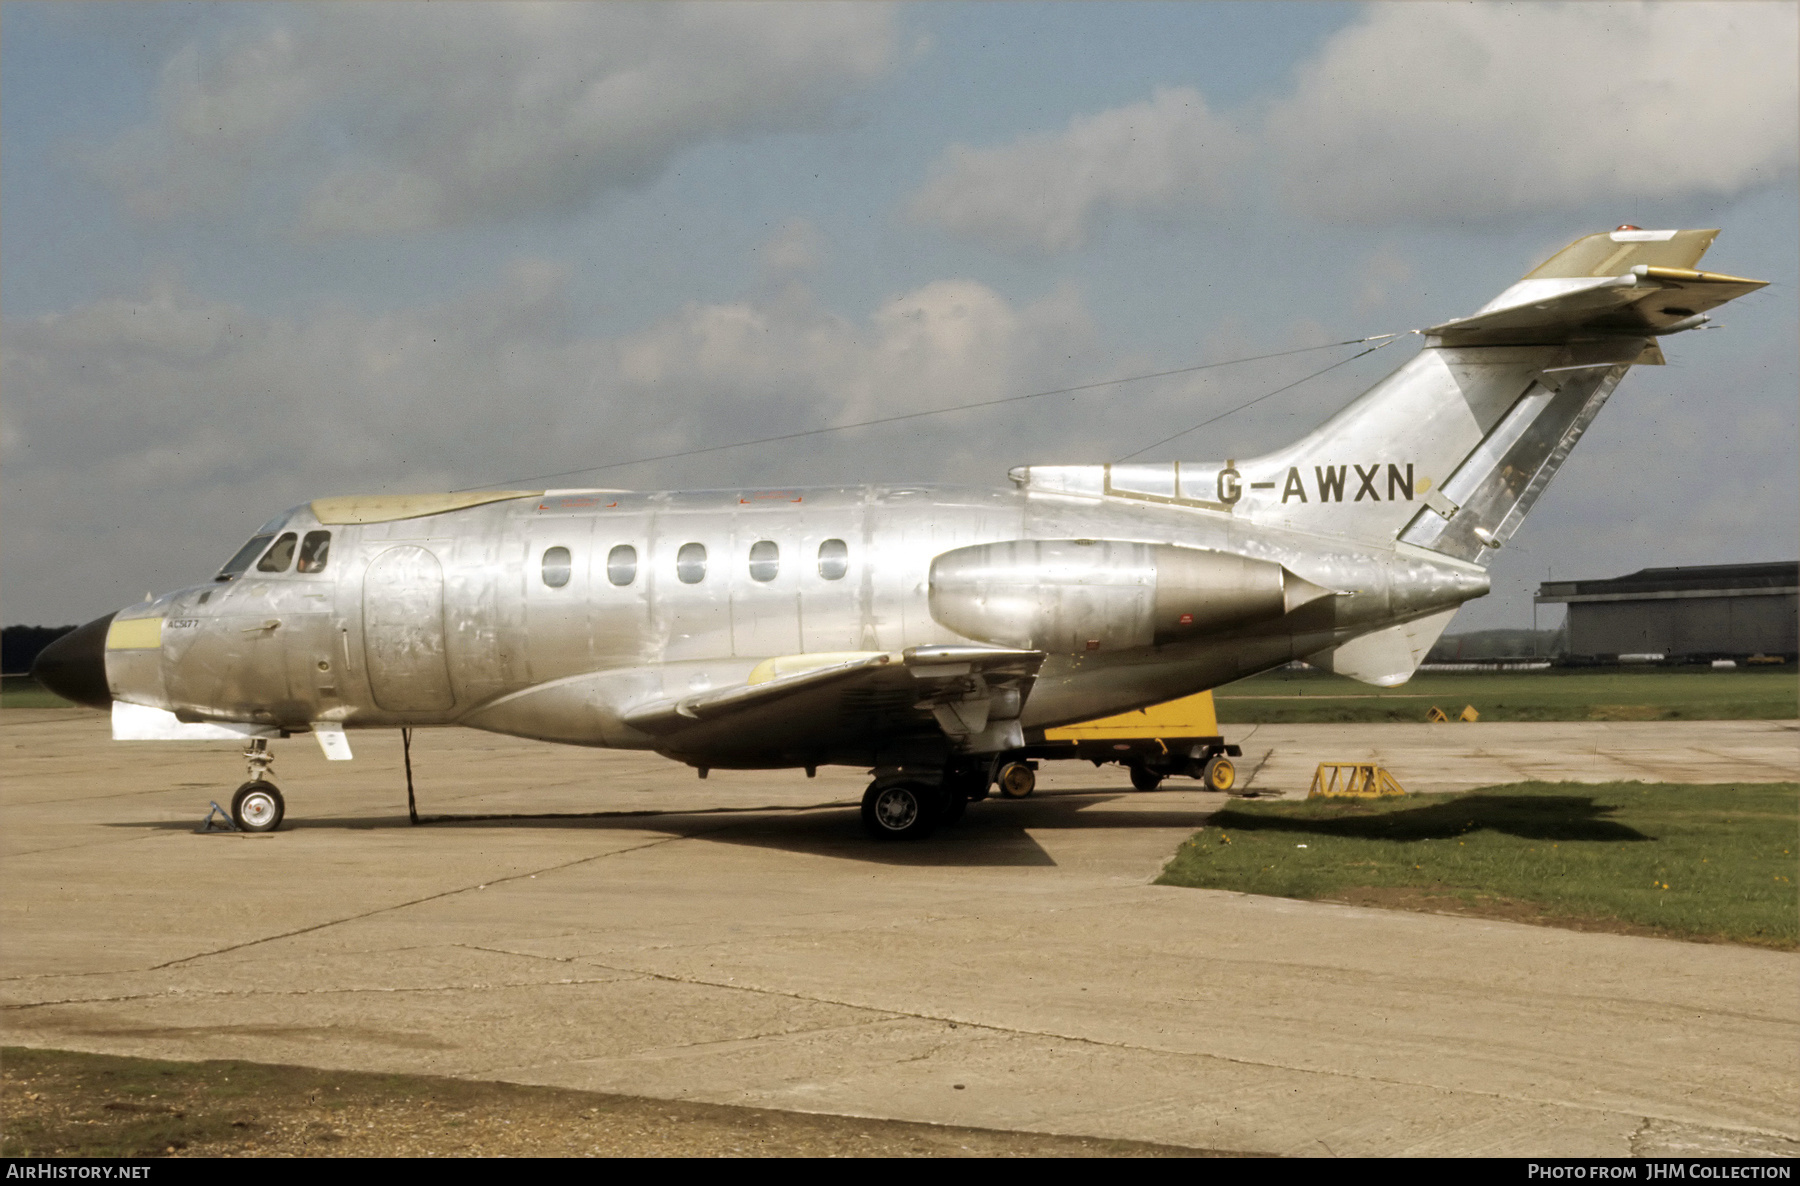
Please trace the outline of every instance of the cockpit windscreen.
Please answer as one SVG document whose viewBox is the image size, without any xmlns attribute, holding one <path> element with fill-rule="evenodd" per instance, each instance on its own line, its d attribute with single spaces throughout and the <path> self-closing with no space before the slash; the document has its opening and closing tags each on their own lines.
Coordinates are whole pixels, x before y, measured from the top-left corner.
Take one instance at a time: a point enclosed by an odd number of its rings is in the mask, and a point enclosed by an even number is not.
<svg viewBox="0 0 1800 1186">
<path fill-rule="evenodd" d="M 269 534 L 258 534 L 250 539 L 222 568 L 216 576 L 214 580 L 229 581 L 242 574 L 268 545 L 273 537 Z"/>
</svg>

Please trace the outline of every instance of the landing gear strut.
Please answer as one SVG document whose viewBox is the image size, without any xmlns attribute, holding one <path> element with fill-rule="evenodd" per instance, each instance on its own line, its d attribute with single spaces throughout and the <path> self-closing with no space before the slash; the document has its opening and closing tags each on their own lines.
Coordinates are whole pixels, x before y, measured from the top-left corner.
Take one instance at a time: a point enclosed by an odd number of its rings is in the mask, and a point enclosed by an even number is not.
<svg viewBox="0 0 1800 1186">
<path fill-rule="evenodd" d="M 271 832 L 277 829 L 284 818 L 285 806 L 281 793 L 268 778 L 274 759 L 264 738 L 253 738 L 244 752 L 250 779 L 238 788 L 232 799 L 231 812 L 233 823 L 240 831 L 254 833 Z"/>
</svg>

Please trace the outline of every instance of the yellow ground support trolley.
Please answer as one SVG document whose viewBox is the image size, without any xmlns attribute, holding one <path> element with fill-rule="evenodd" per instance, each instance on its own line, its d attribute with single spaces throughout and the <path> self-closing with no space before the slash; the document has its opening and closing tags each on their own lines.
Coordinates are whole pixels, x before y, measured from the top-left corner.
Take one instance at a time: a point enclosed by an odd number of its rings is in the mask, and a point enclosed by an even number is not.
<svg viewBox="0 0 1800 1186">
<path fill-rule="evenodd" d="M 1242 756 L 1240 746 L 1227 744 L 1219 732 L 1212 692 L 1208 691 L 1130 712 L 1045 731 L 1043 743 L 1029 746 L 1017 757 L 1029 759 L 1074 759 L 1091 761 L 1097 766 L 1111 762 L 1125 766 L 1137 790 L 1154 790 L 1165 777 L 1184 776 L 1201 780 L 1209 790 L 1229 791 L 1237 784 L 1233 758 Z"/>
</svg>

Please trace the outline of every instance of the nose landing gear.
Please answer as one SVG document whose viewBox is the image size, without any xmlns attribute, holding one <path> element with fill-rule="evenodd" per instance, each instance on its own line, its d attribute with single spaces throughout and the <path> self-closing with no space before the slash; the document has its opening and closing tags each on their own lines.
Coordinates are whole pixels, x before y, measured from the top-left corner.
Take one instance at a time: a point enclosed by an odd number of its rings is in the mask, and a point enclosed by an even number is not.
<svg viewBox="0 0 1800 1186">
<path fill-rule="evenodd" d="M 271 832 L 277 829 L 284 818 L 285 804 L 280 791 L 268 778 L 274 759 L 264 738 L 255 738 L 249 742 L 244 754 L 248 767 L 249 779 L 236 790 L 231 803 L 231 817 L 238 830 L 252 833 Z"/>
</svg>

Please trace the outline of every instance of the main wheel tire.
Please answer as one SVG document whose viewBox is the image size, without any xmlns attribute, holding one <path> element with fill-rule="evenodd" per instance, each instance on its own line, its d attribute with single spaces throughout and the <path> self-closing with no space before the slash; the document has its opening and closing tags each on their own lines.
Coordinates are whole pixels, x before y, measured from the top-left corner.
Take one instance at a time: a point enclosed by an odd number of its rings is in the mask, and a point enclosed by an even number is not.
<svg viewBox="0 0 1800 1186">
<path fill-rule="evenodd" d="M 961 820 L 969 802 L 969 797 L 960 790 L 952 787 L 943 789 L 939 819 L 939 823 L 946 826 L 955 824 Z"/>
<path fill-rule="evenodd" d="M 1236 780 L 1235 767 L 1229 758 L 1223 755 L 1217 755 L 1206 762 L 1202 769 L 1201 780 L 1208 791 L 1229 792 L 1235 786 Z"/>
<path fill-rule="evenodd" d="M 1148 768 L 1141 764 L 1131 764 L 1129 770 L 1131 783 L 1138 791 L 1153 791 L 1159 786 L 1163 779 L 1163 775 Z"/>
<path fill-rule="evenodd" d="M 909 782 L 870 786 L 863 797 L 861 813 L 864 826 L 869 835 L 878 840 L 914 840 L 928 836 L 934 829 L 942 812 L 938 789 Z"/>
<path fill-rule="evenodd" d="M 1026 762 L 1012 762 L 1007 764 L 999 771 L 996 782 L 1005 798 L 1022 799 L 1031 795 L 1035 789 L 1036 772 Z"/>
<path fill-rule="evenodd" d="M 267 781 L 255 780 L 243 784 L 234 794 L 231 805 L 232 820 L 240 831 L 251 833 L 272 832 L 280 826 L 285 814 L 285 804 L 281 794 L 275 785 Z"/>
</svg>

